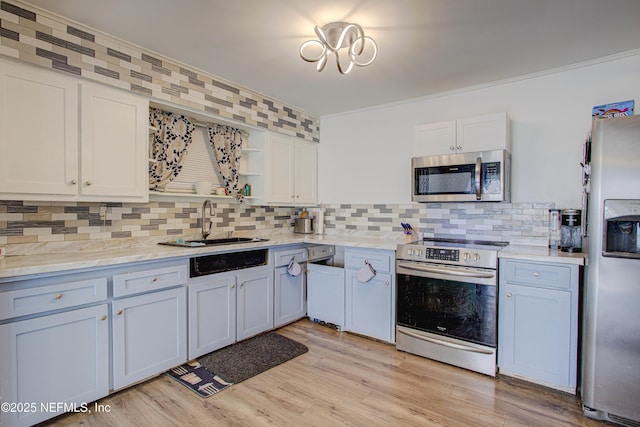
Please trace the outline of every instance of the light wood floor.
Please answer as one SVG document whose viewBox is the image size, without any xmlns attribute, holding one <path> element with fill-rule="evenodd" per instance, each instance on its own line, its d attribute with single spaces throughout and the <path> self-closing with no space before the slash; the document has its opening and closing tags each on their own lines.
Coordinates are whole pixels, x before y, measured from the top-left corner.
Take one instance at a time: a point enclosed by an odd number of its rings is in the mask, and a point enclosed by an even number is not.
<svg viewBox="0 0 640 427">
<path fill-rule="evenodd" d="M 505 377 L 492 378 L 398 351 L 392 346 L 302 320 L 278 330 L 282 334 L 305 344 L 310 351 L 295 359 L 227 389 L 204 400 L 164 374 L 153 379 L 100 400 L 98 404 L 110 407 L 110 413 L 68 414 L 59 417 L 47 424 L 57 426 L 79 425 L 88 426 L 202 426 L 228 425 L 247 426 L 275 425 L 294 426 L 457 426 L 604 426 L 609 424 L 588 419 L 582 415 L 579 400 L 574 396 Z"/>
</svg>

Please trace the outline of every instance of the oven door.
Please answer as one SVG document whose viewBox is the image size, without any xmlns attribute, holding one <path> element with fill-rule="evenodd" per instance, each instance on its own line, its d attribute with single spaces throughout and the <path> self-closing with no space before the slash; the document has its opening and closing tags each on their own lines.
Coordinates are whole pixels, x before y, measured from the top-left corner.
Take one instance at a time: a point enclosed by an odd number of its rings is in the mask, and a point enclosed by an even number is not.
<svg viewBox="0 0 640 427">
<path fill-rule="evenodd" d="M 402 261 L 398 260 L 397 265 L 397 325 L 403 327 L 444 337 L 444 341 L 459 340 L 495 349 L 497 341 L 497 282 L 495 270 L 446 266 L 430 263 Z"/>
</svg>

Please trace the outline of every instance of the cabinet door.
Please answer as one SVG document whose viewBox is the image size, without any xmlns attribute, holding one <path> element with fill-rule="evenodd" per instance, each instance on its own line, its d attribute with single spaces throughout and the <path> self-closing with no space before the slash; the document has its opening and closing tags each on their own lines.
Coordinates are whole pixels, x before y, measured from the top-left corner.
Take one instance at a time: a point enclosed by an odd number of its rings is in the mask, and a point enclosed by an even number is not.
<svg viewBox="0 0 640 427">
<path fill-rule="evenodd" d="M 415 128 L 413 157 L 452 154 L 456 152 L 456 121 L 447 121 L 420 125 Z"/>
<path fill-rule="evenodd" d="M 99 85 L 83 83 L 81 89 L 82 98 L 81 129 L 82 148 L 81 152 L 82 180 L 80 184 L 80 193 L 84 196 L 113 196 L 120 200 L 131 199 L 145 201 L 148 196 L 148 101 L 135 95 Z"/>
<path fill-rule="evenodd" d="M 356 277 L 358 271 L 349 269 L 346 273 L 346 330 L 391 342 L 393 333 L 395 319 L 393 317 L 393 297 L 392 276 L 388 274 L 378 273 L 370 280 L 364 283 L 359 282 Z"/>
<path fill-rule="evenodd" d="M 35 406 L 19 412 L 0 412 L 0 426 L 29 426 L 58 415 L 58 404 L 64 403 L 70 409 L 75 404 L 79 411 L 82 405 L 105 396 L 109 393 L 109 338 L 108 305 L 102 305 L 22 321 L 0 325 L 0 394 L 2 401 Z M 40 403 L 47 405 L 53 403 L 51 409 L 43 411 Z"/>
<path fill-rule="evenodd" d="M 305 141 L 295 141 L 295 180 L 294 184 L 295 192 L 295 204 L 317 204 L 317 144 Z"/>
<path fill-rule="evenodd" d="M 457 125 L 457 143 L 458 151 L 467 152 L 483 151 L 501 149 L 510 150 L 510 139 L 508 121 L 506 113 L 499 113 L 497 114 L 487 115 L 458 120 Z"/>
<path fill-rule="evenodd" d="M 253 336 L 262 332 L 273 328 L 274 322 L 273 311 L 273 295 L 274 291 L 273 280 L 273 270 L 262 270 L 255 272 L 244 272 L 238 275 L 237 280 L 238 284 L 237 299 L 237 339 L 240 340 Z"/>
<path fill-rule="evenodd" d="M 291 276 L 287 271 L 287 267 L 275 268 L 275 281 L 274 279 L 275 288 L 274 326 L 280 326 L 302 318 L 306 315 L 306 301 L 307 299 L 305 281 L 305 274 L 302 273 L 297 276 Z"/>
<path fill-rule="evenodd" d="M 277 135 L 270 135 L 268 146 L 268 161 L 267 178 L 268 182 L 267 189 L 267 203 L 285 203 L 289 204 L 293 203 L 295 193 L 294 182 L 295 148 L 294 139 Z"/>
<path fill-rule="evenodd" d="M 318 320 L 334 324 L 342 329 L 345 325 L 345 277 L 343 268 L 309 263 L 308 265 L 307 284 L 308 295 L 307 304 L 308 317 L 313 320 Z"/>
<path fill-rule="evenodd" d="M 567 291 L 507 283 L 501 284 L 499 306 L 499 335 L 498 364 L 501 372 L 514 374 L 549 385 L 558 385 L 570 389 L 572 376 L 571 325 L 571 293 Z"/>
<path fill-rule="evenodd" d="M 46 70 L 0 61 L 0 192 L 25 195 L 26 198 L 43 198 L 47 195 L 61 195 L 72 196 L 77 193 L 78 169 L 78 86 L 75 80 Z"/>
<path fill-rule="evenodd" d="M 113 340 L 112 354 L 113 360 L 113 389 L 116 390 L 153 376 L 187 361 L 186 306 L 186 289 L 182 287 L 118 300 L 112 302 Z"/>
<path fill-rule="evenodd" d="M 188 322 L 189 344 L 189 360 L 234 343 L 236 339 L 236 276 L 226 274 L 205 276 L 191 280 L 188 287 L 188 306 L 189 318 Z"/>
</svg>

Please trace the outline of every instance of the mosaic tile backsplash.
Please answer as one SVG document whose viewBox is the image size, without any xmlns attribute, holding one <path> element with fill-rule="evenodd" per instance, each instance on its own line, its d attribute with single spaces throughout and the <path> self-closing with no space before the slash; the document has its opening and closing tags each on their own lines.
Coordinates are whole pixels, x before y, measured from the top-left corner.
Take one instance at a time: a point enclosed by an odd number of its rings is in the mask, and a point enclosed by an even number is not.
<svg viewBox="0 0 640 427">
<path fill-rule="evenodd" d="M 16 2 L 0 1 L 0 54 L 33 64 L 53 69 L 141 94 L 159 102 L 166 101 L 223 118 L 313 141 L 319 142 L 319 119 L 272 99 L 267 98 L 249 89 L 232 84 L 217 77 L 106 35 L 27 5 Z"/>
<path fill-rule="evenodd" d="M 24 244 L 173 236 L 199 236 L 200 228 L 201 202 L 152 202 L 144 204 L 108 203 L 105 220 L 100 219 L 100 203 L 55 203 L 12 201 L 0 201 L 0 245 L 6 245 L 8 254 L 23 252 L 17 247 Z M 401 237 L 402 229 L 399 222 L 409 222 L 419 232 L 428 236 L 508 241 L 514 243 L 547 245 L 548 209 L 553 208 L 553 204 L 523 203 L 514 204 L 462 203 L 455 204 L 357 205 L 323 205 L 326 233 L 362 232 Z M 298 209 L 291 207 L 269 207 L 232 204 L 216 204 L 214 221 L 214 234 L 222 235 L 228 232 L 291 232 Z"/>
</svg>

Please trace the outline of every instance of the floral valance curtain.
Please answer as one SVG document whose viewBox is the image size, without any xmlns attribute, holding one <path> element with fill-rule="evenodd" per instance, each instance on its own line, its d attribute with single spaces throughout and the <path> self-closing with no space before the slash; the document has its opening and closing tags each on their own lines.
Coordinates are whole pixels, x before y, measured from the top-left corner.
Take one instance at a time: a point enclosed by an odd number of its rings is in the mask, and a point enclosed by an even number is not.
<svg viewBox="0 0 640 427">
<path fill-rule="evenodd" d="M 239 183 L 239 171 L 241 154 L 244 141 L 242 131 L 228 126 L 213 124 L 207 126 L 208 130 L 209 140 L 213 149 L 221 176 L 223 178 L 227 193 L 235 198 L 240 202 L 244 201 L 243 193 Z"/>
<path fill-rule="evenodd" d="M 151 150 L 152 159 L 156 161 L 150 163 L 149 170 L 149 179 L 150 189 L 154 190 L 165 186 L 175 178 L 181 170 L 183 162 L 187 154 L 187 149 L 191 142 L 195 127 L 185 116 L 177 115 L 152 108 L 150 111 L 150 125 L 158 130 L 154 134 Z"/>
</svg>

